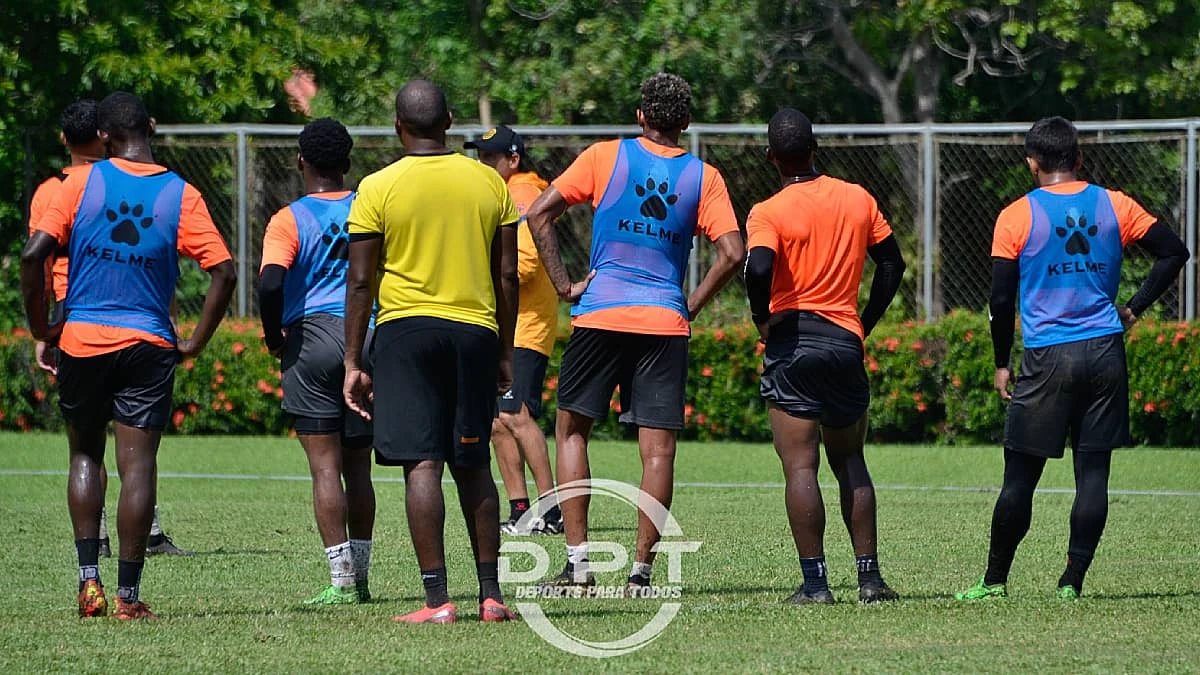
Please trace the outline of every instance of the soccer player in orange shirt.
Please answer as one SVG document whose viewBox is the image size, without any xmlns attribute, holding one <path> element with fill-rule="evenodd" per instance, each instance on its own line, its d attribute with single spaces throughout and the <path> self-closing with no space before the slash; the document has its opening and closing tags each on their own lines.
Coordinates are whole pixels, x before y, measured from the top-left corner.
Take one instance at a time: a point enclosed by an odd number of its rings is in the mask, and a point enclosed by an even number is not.
<svg viewBox="0 0 1200 675">
<path fill-rule="evenodd" d="M 269 222 L 264 236 L 259 288 L 259 302 L 266 346 L 281 359 L 283 396 L 282 407 L 293 418 L 293 425 L 307 458 L 313 480 L 313 507 L 330 570 L 330 586 L 304 603 L 312 605 L 351 604 L 370 600 L 368 577 L 376 503 L 371 477 L 372 426 L 346 409 L 342 395 L 345 328 L 344 319 L 349 242 L 347 220 L 355 192 L 345 189 L 344 176 L 349 169 L 353 141 L 345 127 L 333 118 L 319 118 L 306 125 L 299 137 L 298 166 L 304 178 L 305 195 L 276 213 Z"/>
<path fill-rule="evenodd" d="M 690 323 L 735 273 L 744 255 L 744 247 L 725 183 L 717 169 L 679 147 L 680 135 L 691 122 L 691 88 L 680 76 L 660 72 L 643 82 L 637 120 L 643 131 L 641 137 L 596 143 L 584 151 L 529 209 L 528 223 L 548 274 L 560 297 L 576 304 L 572 311 L 573 331 L 561 362 L 556 430 L 558 485 L 591 477 L 586 448 L 594 421 L 608 416 L 613 389 L 620 388 L 622 422 L 636 425 L 643 468 L 641 489 L 669 509 L 672 500 L 677 431 L 683 427 Z M 573 284 L 561 260 L 552 222 L 573 204 L 590 203 L 595 207 L 589 278 Z M 552 583 L 570 585 L 595 583 L 587 569 L 588 498 L 579 496 L 562 504 L 568 557 L 566 568 Z M 626 586 L 633 595 L 650 586 L 652 565 L 659 533 L 647 513 L 640 513 L 635 558 Z M 694 235 L 703 234 L 716 244 L 717 259 L 689 297 L 682 289 Z"/>
<path fill-rule="evenodd" d="M 556 534 L 562 532 L 562 517 L 558 504 L 548 507 L 524 530 L 520 521 L 530 508 L 523 465 L 528 464 L 541 498 L 551 494 L 555 486 L 545 436 L 537 420 L 541 414 L 545 373 L 555 342 L 558 314 L 558 296 L 542 264 L 525 217 L 529 207 L 549 185 L 531 166 L 522 137 L 504 124 L 484 133 L 479 140 L 467 142 L 463 147 L 477 150 L 481 162 L 494 168 L 505 180 L 521 219 L 518 226 L 518 257 L 519 299 L 513 361 L 513 387 L 498 398 L 499 414 L 491 432 L 497 461 L 510 503 L 510 517 L 502 526 L 502 532 L 522 535 L 535 533 Z"/>
<path fill-rule="evenodd" d="M 157 448 L 171 412 L 175 365 L 180 357 L 200 353 L 224 315 L 237 280 L 230 254 L 198 191 L 172 172 L 154 162 L 149 143 L 155 124 L 136 95 L 118 91 L 101 101 L 97 110 L 97 128 L 110 158 L 73 171 L 40 221 L 21 256 L 22 288 L 25 308 L 34 338 L 58 345 L 61 351 L 58 378 L 61 409 L 66 420 L 71 459 L 68 499 L 79 561 L 79 616 L 103 616 L 108 608 L 98 571 L 99 519 L 102 503 L 100 476 L 108 421 L 114 421 L 117 460 L 122 479 L 118 519 L 120 545 L 116 618 L 141 619 L 156 617 L 139 598 L 139 586 L 155 505 Z M 202 314 L 190 339 L 179 339 L 170 315 L 180 253 L 193 258 L 213 276 Z M 51 324 L 48 319 L 45 274 L 46 262 L 60 246 L 67 248 L 70 259 L 64 321 Z"/>
<path fill-rule="evenodd" d="M 1025 137 L 1026 163 L 1038 187 L 1006 208 L 997 219 L 992 246 L 993 274 L 990 308 L 995 365 L 994 389 L 1009 406 L 1004 429 L 1004 481 L 993 512 L 987 570 L 976 584 L 955 596 L 962 601 L 1006 597 L 1008 575 L 1017 548 L 1030 526 L 1034 493 L 1048 458 L 1062 458 L 1067 437 L 1071 439 L 1076 485 L 1066 566 L 1056 590 L 1061 599 L 1077 599 L 1106 523 L 1112 449 L 1130 444 L 1127 372 L 1123 334 L 1174 282 L 1190 254 L 1178 236 L 1127 195 L 1079 180 L 1082 158 L 1075 126 L 1062 117 L 1050 117 L 1035 123 Z M 1157 259 L 1147 279 L 1126 305 L 1116 305 L 1124 247 L 1136 242 Z M 1010 394 L 1010 365 L 1018 291 L 1024 348 L 1019 376 Z"/>
<path fill-rule="evenodd" d="M 768 160 L 778 168 L 781 191 L 753 208 L 747 220 L 748 254 L 745 277 L 752 315 L 766 346 L 760 392 L 767 401 L 775 446 L 782 463 L 786 482 L 785 503 L 805 582 L 788 601 L 797 604 L 832 604 L 835 599 L 828 587 L 824 551 L 825 510 L 817 479 L 821 440 L 839 486 L 841 507 L 857 560 L 860 603 L 871 603 L 899 597 L 882 579 L 878 565 L 875 492 L 863 455 L 870 391 L 864 364 L 864 339 L 878 322 L 898 290 L 905 266 L 896 239 L 872 196 L 863 187 L 816 172 L 812 159 L 817 145 L 809 119 L 797 110 L 786 107 L 770 119 Z M 866 306 L 860 316 L 856 307 L 866 257 L 870 255 L 877 266 Z"/>
</svg>

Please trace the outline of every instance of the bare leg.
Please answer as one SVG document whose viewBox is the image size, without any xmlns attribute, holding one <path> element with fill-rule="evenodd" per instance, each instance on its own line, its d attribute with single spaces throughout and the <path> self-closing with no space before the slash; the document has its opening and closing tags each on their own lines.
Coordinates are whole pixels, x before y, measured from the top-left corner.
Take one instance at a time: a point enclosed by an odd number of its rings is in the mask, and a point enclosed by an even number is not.
<svg viewBox="0 0 1200 675">
<path fill-rule="evenodd" d="M 641 491 L 656 500 L 669 510 L 672 502 L 673 494 L 674 464 L 676 452 L 676 432 L 671 430 L 644 428 L 639 428 L 639 446 L 643 468 L 641 482 Z M 647 514 L 648 509 L 640 506 L 639 513 L 635 560 L 642 563 L 651 564 L 655 556 L 651 549 L 659 540 L 661 536 L 656 525 Z"/>
<path fill-rule="evenodd" d="M 347 510 L 346 496 L 342 484 L 342 449 L 339 433 L 324 434 L 300 434 L 299 440 L 306 453 L 312 479 L 313 507 L 316 521 L 325 549 L 345 543 L 348 539 L 346 530 Z"/>
<path fill-rule="evenodd" d="M 106 439 L 106 432 L 104 426 L 89 430 L 81 430 L 68 423 L 67 431 L 70 456 L 69 476 L 67 493 L 69 510 L 76 539 L 99 539 L 100 514 L 104 504 L 104 487 L 106 474 L 103 463 Z"/>
<path fill-rule="evenodd" d="M 503 419 L 507 414 L 501 412 L 501 417 L 494 421 L 492 427 L 492 442 L 494 446 L 496 459 L 507 495 L 509 500 L 528 499 L 528 494 L 525 479 L 524 465 L 517 439 L 510 432 L 508 427 L 504 424 Z"/>
<path fill-rule="evenodd" d="M 580 480 L 587 480 L 591 477 L 587 454 L 588 439 L 593 423 L 592 419 L 582 415 L 560 409 L 557 414 L 556 433 L 556 459 L 559 486 Z M 588 532 L 587 523 L 590 498 L 586 494 L 570 498 L 559 505 L 563 515 L 566 542 L 567 546 L 577 546 L 587 541 Z"/>
<path fill-rule="evenodd" d="M 865 414 L 854 425 L 840 429 L 822 428 L 822 435 L 829 464 L 838 482 L 842 517 L 849 533 L 856 556 L 873 555 L 877 553 L 876 495 L 863 453 L 867 419 Z"/>
<path fill-rule="evenodd" d="M 816 558 L 824 555 L 823 540 L 825 525 L 825 511 L 817 477 L 819 465 L 819 425 L 818 421 L 792 417 L 772 404 L 768 411 L 777 453 L 781 460 L 785 481 L 785 504 L 796 548 L 800 558 Z"/>
<path fill-rule="evenodd" d="M 540 497 L 552 492 L 554 488 L 554 478 L 549 459 L 547 439 L 537 423 L 524 403 L 520 412 L 515 414 L 501 413 L 500 418 L 503 425 L 516 441 L 516 445 L 520 452 L 520 456 L 529 467 L 534 479 Z M 524 488 L 524 474 L 522 469 L 521 481 Z"/>
</svg>

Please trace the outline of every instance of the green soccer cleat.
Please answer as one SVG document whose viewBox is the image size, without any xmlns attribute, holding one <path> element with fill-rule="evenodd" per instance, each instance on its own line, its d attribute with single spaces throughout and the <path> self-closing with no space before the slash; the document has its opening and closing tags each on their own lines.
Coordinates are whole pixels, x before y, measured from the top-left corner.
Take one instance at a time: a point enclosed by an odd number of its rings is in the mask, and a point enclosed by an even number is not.
<svg viewBox="0 0 1200 675">
<path fill-rule="evenodd" d="M 360 602 L 357 591 L 353 588 L 343 588 L 330 585 L 319 594 L 302 602 L 305 605 L 329 605 L 356 604 Z"/>
<path fill-rule="evenodd" d="M 1061 600 L 1078 600 L 1080 597 L 1080 593 L 1072 585 L 1066 585 L 1058 588 L 1056 592 L 1056 597 Z"/>
<path fill-rule="evenodd" d="M 961 601 L 970 601 L 994 599 L 995 598 L 1001 599 L 1007 597 L 1007 590 L 1005 584 L 999 584 L 985 585 L 982 576 L 975 584 L 966 590 L 955 594 L 955 599 Z"/>
</svg>

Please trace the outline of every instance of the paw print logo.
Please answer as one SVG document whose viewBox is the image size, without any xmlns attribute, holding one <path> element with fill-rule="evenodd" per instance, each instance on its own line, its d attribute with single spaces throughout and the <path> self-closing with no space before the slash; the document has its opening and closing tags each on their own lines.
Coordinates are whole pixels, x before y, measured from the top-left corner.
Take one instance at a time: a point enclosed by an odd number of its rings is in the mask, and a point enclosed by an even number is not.
<svg viewBox="0 0 1200 675">
<path fill-rule="evenodd" d="M 640 184 L 635 185 L 635 192 L 639 198 L 645 198 L 640 209 L 641 215 L 659 220 L 665 220 L 668 213 L 668 206 L 676 203 L 679 196 L 674 194 L 666 195 L 670 188 L 666 180 L 658 184 L 653 178 L 648 177 L 644 186 Z"/>
<path fill-rule="evenodd" d="M 346 231 L 341 224 L 335 222 L 331 222 L 328 229 L 322 236 L 322 240 L 324 244 L 331 247 L 330 257 L 339 260 L 348 260 L 349 255 L 348 246 L 348 237 Z"/>
<path fill-rule="evenodd" d="M 127 202 L 123 201 L 119 205 L 117 210 L 106 209 L 105 215 L 109 222 L 115 223 L 115 227 L 111 230 L 110 237 L 113 242 L 126 244 L 132 246 L 137 246 L 140 241 L 140 233 L 139 228 L 144 229 L 148 228 L 155 222 L 152 216 L 143 217 L 145 209 L 144 204 L 136 204 L 131 207 Z"/>
<path fill-rule="evenodd" d="M 1055 231 L 1058 236 L 1066 239 L 1065 250 L 1068 255 L 1086 255 L 1090 253 L 1090 244 L 1089 239 L 1097 234 L 1098 228 L 1095 224 L 1089 225 L 1086 216 L 1081 214 L 1076 216 L 1068 214 L 1066 217 L 1065 226 L 1056 226 Z"/>
</svg>

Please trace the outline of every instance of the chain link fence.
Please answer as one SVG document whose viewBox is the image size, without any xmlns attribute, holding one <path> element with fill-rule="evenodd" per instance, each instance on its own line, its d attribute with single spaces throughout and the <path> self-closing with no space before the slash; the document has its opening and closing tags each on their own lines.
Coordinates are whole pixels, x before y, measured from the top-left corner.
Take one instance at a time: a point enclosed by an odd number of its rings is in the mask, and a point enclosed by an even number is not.
<svg viewBox="0 0 1200 675">
<path fill-rule="evenodd" d="M 990 288 L 990 241 L 996 216 L 1003 207 L 1030 190 L 1032 180 L 1023 160 L 1024 125 L 819 126 L 818 170 L 863 185 L 876 199 L 893 228 L 909 265 L 901 289 L 889 312 L 888 318 L 930 320 L 956 308 L 986 309 Z M 304 192 L 297 164 L 297 127 L 250 126 L 160 126 L 156 147 L 157 158 L 199 188 L 235 255 L 241 280 L 234 313 L 256 315 L 256 280 L 265 225 L 272 215 Z M 1195 250 L 1195 120 L 1139 123 L 1081 123 L 1085 178 L 1132 195 L 1159 219 L 1180 233 Z M 774 194 L 779 184 L 774 168 L 766 161 L 765 126 L 695 125 L 680 142 L 723 173 L 740 224 L 754 204 Z M 519 127 L 539 174 L 550 180 L 560 174 L 583 149 L 596 141 L 639 133 L 635 127 Z M 354 187 L 363 176 L 403 156 L 399 141 L 388 128 L 351 128 L 355 143 L 347 186 Z M 572 208 L 558 223 L 565 264 L 577 277 L 586 271 L 590 250 L 591 209 L 584 205 Z M 740 274 L 701 317 L 702 324 L 724 324 L 746 320 L 748 307 Z M 1195 266 L 1190 261 L 1185 275 L 1157 310 L 1166 318 L 1195 317 Z M 180 311 L 186 315 L 200 312 L 208 277 L 189 261 L 183 270 L 178 291 Z M 1128 298 L 1149 269 L 1150 261 L 1133 246 L 1123 273 L 1122 298 Z M 712 262 L 716 249 L 702 240 L 694 253 L 688 283 L 694 285 Z M 467 126 L 447 139 L 454 148 L 485 130 Z"/>
</svg>

